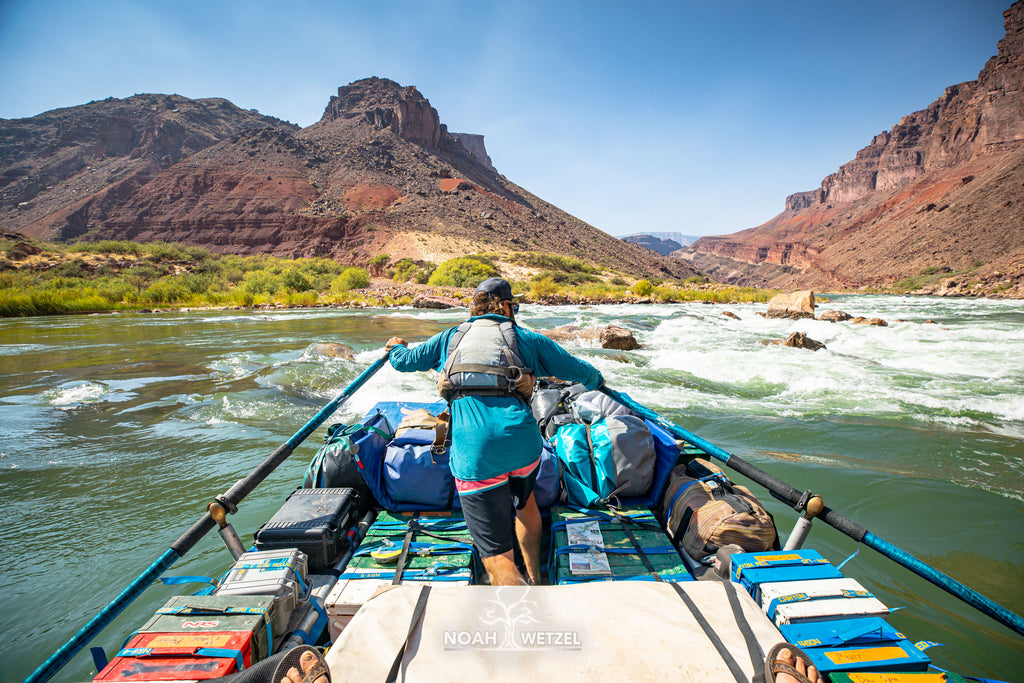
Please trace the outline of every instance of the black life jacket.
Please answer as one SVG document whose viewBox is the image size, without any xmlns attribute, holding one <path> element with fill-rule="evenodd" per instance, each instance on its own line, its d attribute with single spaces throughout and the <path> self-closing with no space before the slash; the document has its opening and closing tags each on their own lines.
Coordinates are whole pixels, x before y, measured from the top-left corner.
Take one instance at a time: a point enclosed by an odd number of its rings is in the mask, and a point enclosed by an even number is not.
<svg viewBox="0 0 1024 683">
<path fill-rule="evenodd" d="M 521 396 L 516 391 L 516 382 L 523 374 L 532 374 L 531 370 L 525 367 L 519 352 L 518 340 L 511 320 L 501 322 L 488 318 L 479 319 L 462 323 L 450 339 L 446 360 L 440 374 L 439 389 L 442 397 L 450 401 L 466 395 L 499 396 Z"/>
</svg>

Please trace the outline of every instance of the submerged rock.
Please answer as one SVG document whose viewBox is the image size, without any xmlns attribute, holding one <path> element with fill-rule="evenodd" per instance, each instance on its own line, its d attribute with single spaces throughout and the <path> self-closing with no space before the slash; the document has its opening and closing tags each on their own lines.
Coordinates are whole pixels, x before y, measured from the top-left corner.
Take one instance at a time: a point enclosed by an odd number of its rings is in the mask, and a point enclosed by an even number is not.
<svg viewBox="0 0 1024 683">
<path fill-rule="evenodd" d="M 353 349 L 347 345 L 335 343 L 318 343 L 310 346 L 308 350 L 309 354 L 334 358 L 340 358 L 351 361 L 355 359 L 355 353 Z"/>
<path fill-rule="evenodd" d="M 739 316 L 734 313 L 730 311 L 724 311 L 720 314 L 722 315 L 733 319 L 740 320 L 742 319 Z"/>
</svg>

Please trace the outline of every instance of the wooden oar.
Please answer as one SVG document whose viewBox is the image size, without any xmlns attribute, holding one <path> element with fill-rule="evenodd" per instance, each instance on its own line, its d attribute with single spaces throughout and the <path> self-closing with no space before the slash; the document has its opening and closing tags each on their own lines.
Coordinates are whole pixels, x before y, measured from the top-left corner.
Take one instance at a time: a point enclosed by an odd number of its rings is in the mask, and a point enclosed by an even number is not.
<svg viewBox="0 0 1024 683">
<path fill-rule="evenodd" d="M 824 506 L 823 510 L 817 517 L 854 540 L 868 546 L 1020 634 L 1024 636 L 1024 618 L 1009 610 L 945 574 L 828 507 Z M 600 391 L 674 435 L 698 448 L 705 453 L 766 488 L 776 498 L 792 506 L 796 506 L 803 496 L 802 492 L 758 468 L 749 462 L 727 452 L 659 415 L 625 394 L 606 387 L 601 387 Z"/>
<path fill-rule="evenodd" d="M 152 584 L 178 559 L 186 554 L 216 523 L 209 510 L 165 551 L 160 558 L 141 574 L 26 679 L 24 683 L 41 683 L 48 680 L 69 662 L 78 652 Z M 237 509 L 237 505 L 284 461 L 302 441 L 311 434 L 355 392 L 387 362 L 390 353 L 385 352 L 384 356 L 373 363 L 297 432 L 279 447 L 248 475 L 234 484 L 228 491 L 217 497 L 211 506 L 217 505 L 232 512 Z"/>
</svg>

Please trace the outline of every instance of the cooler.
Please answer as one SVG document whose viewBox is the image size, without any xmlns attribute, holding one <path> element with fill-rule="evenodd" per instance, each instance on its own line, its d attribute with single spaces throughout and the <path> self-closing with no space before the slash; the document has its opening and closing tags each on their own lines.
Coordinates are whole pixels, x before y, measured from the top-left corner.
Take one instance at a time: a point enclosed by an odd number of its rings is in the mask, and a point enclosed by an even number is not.
<svg viewBox="0 0 1024 683">
<path fill-rule="evenodd" d="M 777 583 L 765 583 L 760 585 L 762 609 L 777 625 L 844 618 L 869 617 L 884 617 L 889 613 L 889 609 L 857 581 L 847 578 L 789 581 Z"/>
<path fill-rule="evenodd" d="M 315 572 L 332 567 L 348 547 L 347 531 L 354 524 L 358 506 L 354 489 L 347 488 L 296 489 L 271 519 L 259 528 L 254 536 L 256 549 L 262 551 L 296 548 L 306 554 L 309 570 Z"/>
<path fill-rule="evenodd" d="M 164 632 L 192 633 L 249 631 L 253 634 L 252 661 L 258 661 L 268 656 L 273 648 L 273 624 L 283 618 L 276 614 L 275 596 L 243 596 L 192 595 L 171 598 L 156 614 L 139 629 L 139 633 Z M 283 620 L 287 624 L 287 614 Z"/>
<path fill-rule="evenodd" d="M 190 681 L 217 678 L 242 670 L 252 664 L 251 651 L 252 633 L 248 631 L 236 632 L 219 632 L 211 631 L 200 633 L 141 633 L 131 638 L 129 642 L 93 680 L 98 681 Z"/>
<path fill-rule="evenodd" d="M 763 583 L 842 578 L 842 574 L 827 560 L 812 548 L 791 551 L 772 551 L 753 553 L 737 553 L 731 556 L 732 580 L 741 584 L 760 604 L 761 600 L 760 587 Z"/>
<path fill-rule="evenodd" d="M 645 507 L 627 508 L 616 511 L 622 522 L 607 510 L 578 510 L 570 507 L 551 507 L 551 550 L 548 567 L 551 584 L 563 584 L 592 581 L 627 580 L 655 580 L 645 563 L 644 557 L 663 581 L 673 582 L 694 580 L 676 550 L 651 511 Z M 631 531 L 635 544 L 626 531 L 626 526 Z"/>
</svg>

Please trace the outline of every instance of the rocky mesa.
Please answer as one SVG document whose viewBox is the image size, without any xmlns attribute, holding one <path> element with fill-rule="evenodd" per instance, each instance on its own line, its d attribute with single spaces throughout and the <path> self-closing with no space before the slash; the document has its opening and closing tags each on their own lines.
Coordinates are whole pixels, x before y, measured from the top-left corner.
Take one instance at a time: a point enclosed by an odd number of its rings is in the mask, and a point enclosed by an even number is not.
<svg viewBox="0 0 1024 683">
<path fill-rule="evenodd" d="M 437 112 L 416 88 L 373 76 L 341 87 L 329 100 L 320 121 L 304 129 L 273 118 L 240 109 L 225 100 L 192 100 L 174 95 L 139 95 L 123 100 L 110 99 L 17 120 L 0 120 L 0 225 L 41 239 L 166 241 L 206 247 L 217 253 L 268 253 L 280 256 L 321 256 L 359 265 L 381 253 L 437 263 L 451 257 L 482 251 L 537 251 L 585 259 L 643 277 L 686 277 L 696 272 L 690 264 L 623 243 L 527 192 L 496 171 L 480 135 L 449 132 Z"/>
<path fill-rule="evenodd" d="M 789 288 L 846 289 L 887 285 L 924 274 L 946 277 L 941 283 L 921 291 L 966 291 L 972 287 L 1024 297 L 1024 2 L 1018 0 L 1004 14 L 1005 36 L 998 44 L 998 53 L 987 62 L 976 80 L 951 86 L 927 108 L 904 116 L 894 127 L 879 134 L 849 162 L 823 180 L 819 188 L 787 197 L 784 212 L 760 226 L 730 235 L 704 238 L 679 254 L 716 279 L 730 283 Z"/>
</svg>

